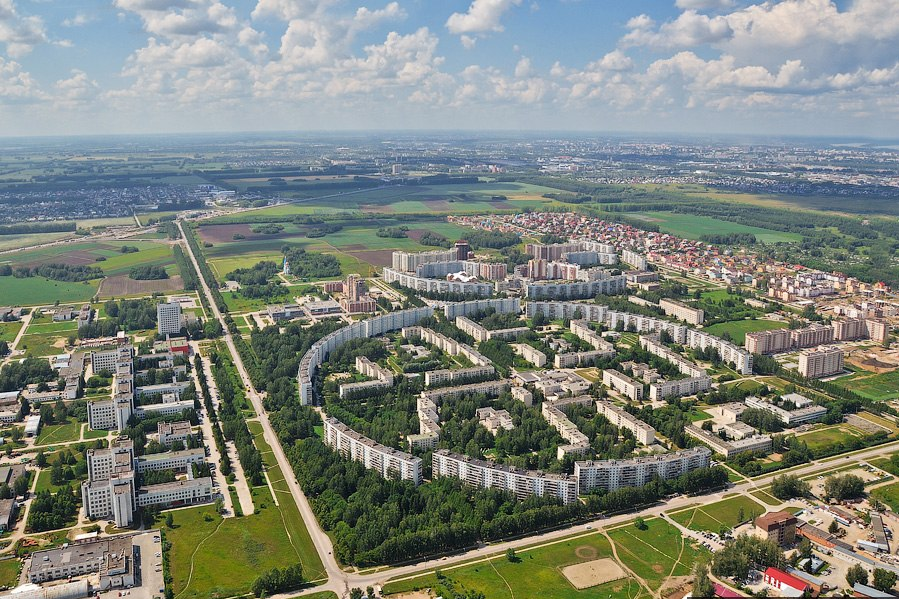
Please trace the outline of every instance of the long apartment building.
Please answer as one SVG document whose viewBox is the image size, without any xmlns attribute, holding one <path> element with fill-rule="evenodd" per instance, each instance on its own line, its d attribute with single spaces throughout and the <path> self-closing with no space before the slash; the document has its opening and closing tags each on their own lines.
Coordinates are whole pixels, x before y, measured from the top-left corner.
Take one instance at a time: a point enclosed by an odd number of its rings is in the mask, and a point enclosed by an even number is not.
<svg viewBox="0 0 899 599">
<path fill-rule="evenodd" d="M 704 323 L 704 310 L 693 308 L 681 302 L 666 298 L 662 298 L 659 303 L 659 306 L 665 314 L 686 322 L 693 325 L 699 325 Z"/>
<path fill-rule="evenodd" d="M 88 479 L 81 484 L 82 503 L 87 517 L 93 519 L 111 519 L 120 527 L 129 526 L 134 520 L 134 515 L 138 508 L 154 505 L 171 506 L 207 502 L 212 499 L 212 480 L 208 477 L 192 478 L 192 464 L 201 463 L 205 460 L 205 450 L 201 448 L 176 452 L 148 455 L 136 459 L 131 441 L 127 439 L 117 439 L 106 449 L 91 449 L 87 451 Z M 188 479 L 160 485 L 138 486 L 139 473 L 158 470 L 186 471 Z"/>
<path fill-rule="evenodd" d="M 606 270 L 603 274 L 598 272 L 595 276 L 601 277 L 594 280 L 558 283 L 541 281 L 527 284 L 524 289 L 524 296 L 530 300 L 551 299 L 582 299 L 593 298 L 598 295 L 611 295 L 623 293 L 626 289 L 626 275 L 612 275 Z"/>
<path fill-rule="evenodd" d="M 591 406 L 594 400 L 590 395 L 582 396 L 561 398 L 556 400 L 547 400 L 542 403 L 541 408 L 542 415 L 552 427 L 556 428 L 559 433 L 569 444 L 557 447 L 557 457 L 560 461 L 566 455 L 583 455 L 591 447 L 588 437 L 579 430 L 576 425 L 569 420 L 562 408 L 574 405 Z"/>
<path fill-rule="evenodd" d="M 437 250 L 421 252 L 414 252 L 394 251 L 392 255 L 392 268 L 398 271 L 409 273 L 415 273 L 419 267 L 426 264 L 442 262 L 453 262 L 458 260 L 458 253 L 456 249 L 449 249 L 447 250 Z"/>
<path fill-rule="evenodd" d="M 574 368 L 582 366 L 592 366 L 597 359 L 602 359 L 614 357 L 616 353 L 614 349 L 610 350 L 595 350 L 579 352 L 569 352 L 556 354 L 554 358 L 554 368 Z"/>
<path fill-rule="evenodd" d="M 460 302 L 449 302 L 443 308 L 444 315 L 448 321 L 454 321 L 457 316 L 466 316 L 477 313 L 492 310 L 498 313 L 508 313 L 519 314 L 521 311 L 521 302 L 519 298 L 492 298 L 488 299 L 475 300 Z"/>
<path fill-rule="evenodd" d="M 432 453 L 432 472 L 434 477 L 447 477 L 459 479 L 469 485 L 485 489 L 492 488 L 507 491 L 515 495 L 521 501 L 532 495 L 558 497 L 565 505 L 577 501 L 578 489 L 578 482 L 573 476 L 551 474 L 538 471 L 523 470 L 509 466 L 472 458 L 442 449 Z"/>
<path fill-rule="evenodd" d="M 686 345 L 691 348 L 704 350 L 709 348 L 713 348 L 717 350 L 722 360 L 735 365 L 737 371 L 742 374 L 752 374 L 752 357 L 751 352 L 737 346 L 732 343 L 703 331 L 687 328 Z"/>
<path fill-rule="evenodd" d="M 450 293 L 479 296 L 483 297 L 493 295 L 495 288 L 493 284 L 477 282 L 450 281 L 443 279 L 436 279 L 418 276 L 390 268 L 385 267 L 382 272 L 383 280 L 389 284 L 394 282 L 403 287 L 427 293 Z"/>
<path fill-rule="evenodd" d="M 355 322 L 330 333 L 314 343 L 301 359 L 297 378 L 301 405 L 312 405 L 314 398 L 314 378 L 318 368 L 333 350 L 350 340 L 375 336 L 414 325 L 423 318 L 433 316 L 433 308 L 427 306 L 408 310 L 399 311 Z"/>
<path fill-rule="evenodd" d="M 703 446 L 661 455 L 654 455 L 621 460 L 577 461 L 575 465 L 574 476 L 578 480 L 580 493 L 587 493 L 596 489 L 611 491 L 625 487 L 635 487 L 644 485 L 656 478 L 673 479 L 696 469 L 710 467 L 711 451 Z"/>
<path fill-rule="evenodd" d="M 615 353 L 615 349 L 613 344 L 608 342 L 598 333 L 591 328 L 586 320 L 575 320 L 570 322 L 569 329 L 575 336 L 589 344 L 596 350 Z"/>
<path fill-rule="evenodd" d="M 707 390 L 711 388 L 712 378 L 706 375 L 696 377 L 692 377 L 674 380 L 660 380 L 650 384 L 650 399 L 654 401 L 664 399 L 670 397 L 679 397 L 696 394 Z"/>
<path fill-rule="evenodd" d="M 718 435 L 690 424 L 685 427 L 686 434 L 698 440 L 711 448 L 715 452 L 724 456 L 727 461 L 740 454 L 750 452 L 769 452 L 772 447 L 772 438 L 767 435 L 759 435 L 749 436 L 742 439 L 729 441 L 723 439 Z"/>
<path fill-rule="evenodd" d="M 356 369 L 359 373 L 374 380 L 342 384 L 339 387 L 339 398 L 346 398 L 361 397 L 378 393 L 393 386 L 394 382 L 394 376 L 392 371 L 383 367 L 363 356 L 357 356 L 355 362 Z"/>
<path fill-rule="evenodd" d="M 424 378 L 426 387 L 442 386 L 447 385 L 454 385 L 491 378 L 495 375 L 495 368 L 492 366 L 477 366 L 455 370 L 445 369 L 434 370 L 425 372 Z"/>
<path fill-rule="evenodd" d="M 643 397 L 644 388 L 643 383 L 636 381 L 630 377 L 614 369 L 604 369 L 602 377 L 603 384 L 634 401 L 640 401 Z"/>
<path fill-rule="evenodd" d="M 610 402 L 602 400 L 596 400 L 596 406 L 597 412 L 606 418 L 614 425 L 619 428 L 624 428 L 631 431 L 634 435 L 637 441 L 647 446 L 655 443 L 655 430 L 654 428 L 623 409 Z"/>
<path fill-rule="evenodd" d="M 654 336 L 640 336 L 639 341 L 641 347 L 648 352 L 671 363 L 677 367 L 680 373 L 689 377 L 699 377 L 707 375 L 705 369 L 685 358 L 680 354 L 672 350 L 659 341 L 658 337 Z"/>
<path fill-rule="evenodd" d="M 439 404 L 447 397 L 456 398 L 466 395 L 484 394 L 493 398 L 510 389 L 510 382 L 506 379 L 497 381 L 489 381 L 423 391 L 417 400 L 417 413 L 419 420 L 419 434 L 406 437 L 411 449 L 433 449 L 439 440 L 441 431 L 438 409 Z"/>
<path fill-rule="evenodd" d="M 835 327 L 814 323 L 809 326 L 797 329 L 776 329 L 776 330 L 747 333 L 745 339 L 745 347 L 750 353 L 765 354 L 772 354 L 830 343 L 834 340 Z"/>
<path fill-rule="evenodd" d="M 648 269 L 649 265 L 647 259 L 641 254 L 632 250 L 621 250 L 621 261 L 633 267 L 638 270 L 644 271 Z"/>
<path fill-rule="evenodd" d="M 682 324 L 663 319 L 624 312 L 614 311 L 603 305 L 574 302 L 552 301 L 529 301 L 526 305 L 526 314 L 531 318 L 539 312 L 551 320 L 557 320 L 568 319 L 602 323 L 610 329 L 622 328 L 640 333 L 648 333 L 666 331 L 671 335 L 674 341 L 681 344 L 686 343 L 688 327 Z"/>
<path fill-rule="evenodd" d="M 525 326 L 490 330 L 475 322 L 465 316 L 458 316 L 455 321 L 455 325 L 464 332 L 472 336 L 476 341 L 481 342 L 487 341 L 492 339 L 511 340 L 531 330 Z"/>
<path fill-rule="evenodd" d="M 431 329 L 415 326 L 403 327 L 401 333 L 404 339 L 409 340 L 419 339 L 424 342 L 433 345 L 442 351 L 452 356 L 461 355 L 477 366 L 487 366 L 492 364 L 491 361 L 469 345 L 450 338 Z"/>
<path fill-rule="evenodd" d="M 490 281 L 502 281 L 508 276 L 506 263 L 498 263 L 480 262 L 468 260 L 456 260 L 447 262 L 433 262 L 420 265 L 414 272 L 420 277 L 431 278 L 444 278 L 452 274 L 463 273 L 470 277 L 477 277 Z"/>
<path fill-rule="evenodd" d="M 361 463 L 365 468 L 375 470 L 384 478 L 398 477 L 418 485 L 422 482 L 422 460 L 410 454 L 380 444 L 358 433 L 331 416 L 324 420 L 324 443 L 348 459 Z"/>
<path fill-rule="evenodd" d="M 748 407 L 763 410 L 777 416 L 780 421 L 785 425 L 790 427 L 820 421 L 828 413 L 825 407 L 817 405 L 799 395 L 793 394 L 793 396 L 801 399 L 798 403 L 797 408 L 793 410 L 788 410 L 757 397 L 752 396 L 745 399 L 745 405 Z"/>
<path fill-rule="evenodd" d="M 547 362 L 547 356 L 541 351 L 527 344 L 522 343 L 510 344 L 514 352 L 538 368 L 545 366 Z"/>
<path fill-rule="evenodd" d="M 820 378 L 841 373 L 844 368 L 844 353 L 842 349 L 838 347 L 820 347 L 802 351 L 799 357 L 798 370 L 801 375 L 807 378 Z"/>
</svg>

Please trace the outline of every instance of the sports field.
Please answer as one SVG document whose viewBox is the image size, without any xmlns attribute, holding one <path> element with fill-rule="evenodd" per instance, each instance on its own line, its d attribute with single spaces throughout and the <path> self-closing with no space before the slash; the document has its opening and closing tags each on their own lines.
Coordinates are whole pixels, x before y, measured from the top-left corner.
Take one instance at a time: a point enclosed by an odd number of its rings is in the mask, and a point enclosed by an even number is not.
<svg viewBox="0 0 899 599">
<path fill-rule="evenodd" d="M 837 443 L 844 443 L 852 439 L 864 436 L 864 433 L 855 427 L 845 424 L 838 424 L 817 429 L 809 433 L 798 435 L 799 439 L 805 442 L 812 451 L 819 450 L 833 445 Z"/>
<path fill-rule="evenodd" d="M 871 374 L 864 371 L 850 377 L 837 378 L 834 382 L 839 385 L 851 390 L 863 397 L 877 401 L 885 401 L 899 398 L 899 370 L 880 374 Z"/>
<path fill-rule="evenodd" d="M 740 495 L 714 503 L 684 510 L 673 514 L 669 514 L 672 519 L 679 524 L 696 531 L 707 531 L 717 533 L 723 527 L 731 528 L 743 521 L 750 519 L 765 512 L 766 508 L 757 502 L 747 497 Z M 742 520 L 740 517 L 742 510 Z"/>
<path fill-rule="evenodd" d="M 735 320 L 737 321 L 721 322 L 704 328 L 704 331 L 719 337 L 724 333 L 729 333 L 733 342 L 738 345 L 743 345 L 746 333 L 779 329 L 787 327 L 787 323 L 767 320 Z"/>
<path fill-rule="evenodd" d="M 802 240 L 799 234 L 776 231 L 720 220 L 708 217 L 668 212 L 648 212 L 639 214 L 638 218 L 642 218 L 651 223 L 658 225 L 661 230 L 683 238 L 692 239 L 699 239 L 703 235 L 710 235 L 734 233 L 752 233 L 760 243 L 796 242 Z"/>
<path fill-rule="evenodd" d="M 569 599 L 592 598 L 633 599 L 651 596 L 648 592 L 630 577 L 580 590 L 573 587 L 562 572 L 563 567 L 613 556 L 608 539 L 599 533 L 592 533 L 587 535 L 533 549 L 516 551 L 518 562 L 510 562 L 503 553 L 487 561 L 481 561 L 443 570 L 442 574 L 455 584 L 456 590 L 478 591 L 493 599 Z M 386 596 L 420 589 L 433 588 L 438 584 L 436 576 L 432 574 L 389 583 L 382 589 Z"/>
</svg>

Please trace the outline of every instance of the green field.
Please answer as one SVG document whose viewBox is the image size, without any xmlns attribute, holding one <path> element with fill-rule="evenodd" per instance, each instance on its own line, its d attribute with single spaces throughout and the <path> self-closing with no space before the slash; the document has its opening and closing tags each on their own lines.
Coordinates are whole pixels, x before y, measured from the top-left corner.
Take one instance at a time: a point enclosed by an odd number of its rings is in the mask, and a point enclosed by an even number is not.
<svg viewBox="0 0 899 599">
<path fill-rule="evenodd" d="M 809 433 L 797 436 L 798 438 L 805 442 L 812 451 L 819 450 L 833 445 L 839 442 L 846 442 L 854 438 L 865 436 L 863 432 L 849 425 L 842 424 L 825 427 L 815 430 Z"/>
<path fill-rule="evenodd" d="M 665 586 L 665 582 L 671 577 L 685 576 L 690 574 L 697 558 L 706 552 L 683 537 L 677 529 L 661 518 L 654 518 L 645 522 L 646 530 L 639 530 L 632 523 L 609 532 L 609 536 L 616 545 L 619 559 L 637 576 L 643 579 L 656 592 Z M 602 595 L 592 595 L 597 598 Z"/>
<path fill-rule="evenodd" d="M 0 251 L 22 248 L 54 242 L 74 235 L 74 232 L 57 232 L 53 233 L 41 233 L 10 235 L 4 235 L 0 236 Z M 0 255 L 0 261 L 4 261 L 11 258 L 14 258 L 15 254 L 10 254 L 5 256 Z"/>
<path fill-rule="evenodd" d="M 85 282 L 66 282 L 54 281 L 40 277 L 21 278 L 9 277 L 1 277 L 0 282 L 0 305 L 34 305 L 51 304 L 58 300 L 62 303 L 88 301 L 95 295 L 100 280 Z"/>
<path fill-rule="evenodd" d="M 771 506 L 775 506 L 780 505 L 781 501 L 772 495 L 768 492 L 763 490 L 756 490 L 749 493 L 764 503 Z"/>
<path fill-rule="evenodd" d="M 21 567 L 21 562 L 14 558 L 4 559 L 0 560 L 0 586 L 10 587 L 10 588 L 18 586 L 18 577 Z"/>
<path fill-rule="evenodd" d="M 661 230 L 683 238 L 692 239 L 699 239 L 703 234 L 752 233 L 759 242 L 767 243 L 790 242 L 796 242 L 801 240 L 801 235 L 793 233 L 781 232 L 724 221 L 708 217 L 668 212 L 645 212 L 638 217 L 658 225 Z"/>
<path fill-rule="evenodd" d="M 610 582 L 579 591 L 573 588 L 560 570 L 566 566 L 602 558 L 612 558 L 611 547 L 607 539 L 598 532 L 533 549 L 517 551 L 518 563 L 507 561 L 505 555 L 496 556 L 488 561 L 477 562 L 442 571 L 446 577 L 468 590 L 479 591 L 491 599 L 565 599 L 594 598 L 633 599 L 650 596 L 638 582 L 630 578 Z M 385 596 L 418 589 L 433 588 L 437 583 L 436 575 L 431 574 L 401 581 L 388 583 L 383 590 Z"/>
<path fill-rule="evenodd" d="M 894 513 L 899 514 L 899 483 L 895 483 L 884 486 L 871 490 L 870 494 L 889 506 Z"/>
<path fill-rule="evenodd" d="M 11 344 L 22 327 L 22 322 L 0 322 L 0 341 L 5 341 Z"/>
<path fill-rule="evenodd" d="M 63 443 L 79 440 L 82 423 L 78 422 L 75 418 L 70 418 L 68 423 L 42 426 L 40 433 L 35 441 L 35 445 L 50 445 L 56 443 Z"/>
<path fill-rule="evenodd" d="M 735 320 L 737 321 L 722 322 L 705 327 L 704 331 L 719 337 L 725 332 L 729 333 L 733 342 L 738 345 L 743 345 L 746 333 L 779 329 L 786 328 L 788 323 L 766 320 Z"/>
<path fill-rule="evenodd" d="M 740 512 L 742 508 L 743 520 L 750 519 L 753 514 L 759 515 L 765 512 L 766 508 L 750 498 L 740 495 L 711 504 L 685 510 L 669 515 L 677 523 L 696 531 L 706 531 L 718 533 L 722 526 L 731 528 L 740 523 Z"/>
<path fill-rule="evenodd" d="M 861 372 L 853 376 L 836 379 L 834 383 L 847 388 L 863 397 L 877 401 L 885 401 L 899 398 L 899 370 L 880 374 L 873 374 L 866 372 Z"/>
<path fill-rule="evenodd" d="M 27 356 L 46 356 L 57 355 L 65 352 L 65 345 L 70 334 L 53 335 L 37 334 L 36 335 L 26 334 L 21 339 L 18 349 L 25 350 Z"/>
</svg>

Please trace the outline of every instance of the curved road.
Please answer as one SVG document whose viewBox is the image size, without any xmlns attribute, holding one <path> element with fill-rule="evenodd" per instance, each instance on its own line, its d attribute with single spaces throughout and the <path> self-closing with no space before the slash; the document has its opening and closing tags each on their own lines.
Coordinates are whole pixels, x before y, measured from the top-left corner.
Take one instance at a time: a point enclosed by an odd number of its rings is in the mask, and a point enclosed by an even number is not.
<svg viewBox="0 0 899 599">
<path fill-rule="evenodd" d="M 483 546 L 460 554 L 377 571 L 364 573 L 343 571 L 333 555 L 332 541 L 320 526 L 307 499 L 293 475 L 293 470 L 270 424 L 259 393 L 254 388 L 243 363 L 190 245 L 185 242 L 188 254 L 193 263 L 206 296 L 215 316 L 220 322 L 225 332 L 224 339 L 243 382 L 263 428 L 265 439 L 271 446 L 277 461 L 282 470 L 327 574 L 327 582 L 323 585 L 279 597 L 295 597 L 330 590 L 342 597 L 348 595 L 348 589 L 355 587 L 380 586 L 390 579 L 417 576 L 465 562 L 503 553 L 510 548 L 515 549 L 562 539 L 571 535 L 624 523 L 634 518 L 637 513 L 622 514 L 511 541 Z M 740 483 L 718 493 L 697 497 L 679 496 L 638 513 L 643 516 L 659 516 L 663 512 L 700 503 L 710 503 L 737 493 L 744 494 L 767 485 L 780 471 L 766 476 Z M 831 458 L 788 470 L 790 474 L 804 475 L 827 468 L 832 469 L 894 452 L 899 448 L 899 440 L 876 447 L 858 451 L 835 459 Z M 177 221 L 182 236 L 186 238 L 181 220 Z"/>
</svg>

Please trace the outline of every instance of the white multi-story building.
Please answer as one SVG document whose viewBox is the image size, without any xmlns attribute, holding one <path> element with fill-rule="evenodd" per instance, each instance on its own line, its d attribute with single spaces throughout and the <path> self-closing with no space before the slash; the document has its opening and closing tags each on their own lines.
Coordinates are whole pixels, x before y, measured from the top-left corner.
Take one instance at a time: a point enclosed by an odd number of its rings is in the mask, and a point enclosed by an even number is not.
<svg viewBox="0 0 899 599">
<path fill-rule="evenodd" d="M 644 271 L 648 269 L 648 262 L 644 256 L 634 251 L 625 249 L 621 253 L 621 261 L 632 266 L 633 267 L 638 270 Z"/>
<path fill-rule="evenodd" d="M 554 368 L 572 368 L 592 365 L 598 359 L 602 359 L 614 357 L 616 353 L 614 349 L 610 350 L 596 350 L 581 352 L 569 352 L 556 354 L 554 358 Z"/>
<path fill-rule="evenodd" d="M 501 430 L 513 430 L 514 426 L 513 419 L 507 410 L 497 410 L 492 407 L 484 407 L 476 410 L 476 416 L 480 425 L 484 427 L 495 436 Z"/>
<path fill-rule="evenodd" d="M 578 487 L 577 481 L 573 476 L 550 474 L 539 471 L 527 471 L 496 463 L 472 458 L 441 449 L 432 454 L 432 472 L 434 477 L 449 477 L 461 480 L 467 484 L 480 488 L 493 488 L 507 491 L 515 495 L 521 501 L 532 495 L 558 497 L 565 505 L 577 501 Z"/>
<path fill-rule="evenodd" d="M 161 335 L 180 333 L 183 324 L 182 317 L 181 304 L 177 302 L 161 303 L 157 304 L 158 333 Z"/>
<path fill-rule="evenodd" d="M 687 332 L 686 345 L 691 348 L 704 350 L 708 348 L 713 348 L 717 350 L 722 360 L 728 363 L 733 363 L 737 371 L 742 374 L 752 374 L 752 354 L 744 350 L 729 342 L 703 331 L 688 328 Z"/>
<path fill-rule="evenodd" d="M 672 316 L 693 325 L 699 325 L 704 323 L 704 310 L 693 308 L 685 304 L 671 299 L 664 298 L 659 301 L 659 306 L 666 315 Z"/>
<path fill-rule="evenodd" d="M 175 422 L 159 422 L 157 425 L 157 431 L 159 443 L 164 446 L 170 446 L 173 442 L 178 441 L 186 443 L 188 439 L 193 436 L 193 432 L 190 422 L 186 421 L 177 421 Z"/>
<path fill-rule="evenodd" d="M 650 399 L 654 401 L 664 399 L 668 397 L 677 397 L 695 394 L 707 390 L 711 388 L 712 380 L 709 376 L 704 374 L 697 377 L 691 377 L 677 380 L 659 381 L 650 384 Z"/>
<path fill-rule="evenodd" d="M 428 387 L 448 385 L 454 385 L 493 377 L 496 369 L 492 366 L 475 366 L 456 370 L 442 369 L 425 372 L 425 386 Z"/>
<path fill-rule="evenodd" d="M 589 438 L 579 430 L 577 426 L 569 420 L 566 414 L 561 408 L 572 405 L 591 406 L 594 400 L 589 394 L 581 396 L 560 398 L 556 400 L 547 400 L 542 403 L 541 408 L 542 415 L 552 427 L 556 428 L 562 438 L 568 441 L 568 445 L 558 446 L 556 455 L 559 460 L 570 454 L 582 456 L 590 447 Z"/>
<path fill-rule="evenodd" d="M 472 336 L 476 341 L 481 342 L 493 339 L 509 340 L 514 339 L 530 330 L 527 326 L 490 330 L 464 316 L 457 316 L 455 322 L 456 326 L 464 332 Z"/>
<path fill-rule="evenodd" d="M 565 299 L 581 299 L 592 298 L 598 295 L 609 295 L 623 293 L 626 289 L 626 275 L 612 275 L 607 272 L 603 275 L 597 274 L 600 278 L 594 280 L 558 283 L 548 282 L 540 282 L 530 283 L 525 286 L 524 295 L 530 300 L 537 300 L 550 298 Z"/>
<path fill-rule="evenodd" d="M 659 341 L 657 336 L 653 335 L 651 336 L 641 336 L 639 340 L 641 347 L 650 353 L 667 361 L 677 366 L 680 373 L 689 377 L 702 377 L 706 375 L 705 369 L 685 358 L 678 353 L 670 349 Z"/>
<path fill-rule="evenodd" d="M 456 249 L 448 249 L 446 250 L 437 250 L 422 252 L 412 252 L 394 251 L 392 255 L 392 265 L 394 270 L 410 273 L 415 273 L 420 265 L 438 262 L 453 262 L 458 260 L 458 254 Z"/>
<path fill-rule="evenodd" d="M 772 447 L 772 440 L 770 436 L 764 435 L 751 436 L 739 440 L 731 441 L 723 440 L 719 435 L 692 425 L 685 426 L 685 432 L 690 436 L 709 446 L 714 451 L 724 456 L 727 461 L 738 455 L 749 452 L 769 452 Z"/>
<path fill-rule="evenodd" d="M 649 425 L 623 409 L 610 402 L 597 399 L 596 404 L 597 412 L 606 418 L 614 425 L 619 428 L 624 428 L 631 431 L 634 435 L 637 441 L 647 446 L 655 443 L 655 429 Z"/>
<path fill-rule="evenodd" d="M 604 385 L 635 401 L 642 401 L 644 388 L 642 383 L 636 381 L 624 374 L 614 369 L 603 369 L 602 381 Z"/>
<path fill-rule="evenodd" d="M 757 397 L 749 397 L 744 401 L 747 407 L 764 410 L 777 416 L 783 424 L 790 427 L 818 421 L 824 418 L 827 413 L 826 407 L 815 405 L 810 403 L 793 410 L 787 410 L 762 399 Z"/>
<path fill-rule="evenodd" d="M 348 459 L 359 462 L 366 468 L 377 471 L 383 478 L 391 478 L 395 476 L 403 480 L 407 480 L 419 485 L 422 481 L 422 463 L 421 459 L 412 455 L 380 444 L 354 431 L 333 417 L 329 417 L 324 420 L 324 443 Z"/>
<path fill-rule="evenodd" d="M 667 320 L 611 310 L 607 306 L 574 302 L 555 302 L 529 301 L 526 306 L 526 314 L 531 318 L 538 312 L 550 319 L 554 320 L 558 319 L 585 320 L 592 322 L 600 322 L 611 329 L 621 328 L 641 333 L 648 333 L 665 331 L 669 333 L 674 341 L 682 344 L 686 342 L 688 328 L 684 325 Z"/>
<path fill-rule="evenodd" d="M 521 312 L 521 303 L 519 298 L 497 298 L 493 299 L 485 299 L 460 302 L 451 302 L 446 304 L 443 309 L 445 317 L 449 321 L 454 321 L 457 316 L 466 316 L 477 313 L 492 310 L 498 313 L 508 313 L 517 314 Z"/>
<path fill-rule="evenodd" d="M 792 346 L 792 341 L 791 334 L 789 329 L 775 329 L 775 330 L 752 332 L 746 333 L 744 344 L 747 351 L 752 354 L 770 354 L 788 351 Z"/>
<path fill-rule="evenodd" d="M 698 447 L 661 455 L 654 455 L 622 460 L 576 461 L 574 473 L 578 481 L 581 494 L 597 489 L 611 491 L 624 487 L 633 487 L 645 485 L 655 478 L 673 479 L 693 470 L 710 467 L 711 451 L 704 447 Z"/>
<path fill-rule="evenodd" d="M 513 351 L 538 368 L 545 366 L 547 362 L 547 358 L 545 354 L 539 350 L 529 345 L 522 343 L 517 343 L 515 344 L 511 344 Z"/>
<path fill-rule="evenodd" d="M 613 344 L 606 341 L 601 335 L 597 333 L 591 328 L 586 320 L 575 320 L 570 322 L 569 329 L 575 336 L 589 344 L 596 350 L 615 353 L 615 349 Z"/>
<path fill-rule="evenodd" d="M 488 283 L 472 282 L 450 281 L 443 279 L 433 279 L 406 273 L 390 268 L 384 268 L 382 273 L 384 281 L 389 284 L 395 282 L 401 286 L 418 291 L 433 293 L 454 293 L 466 295 L 491 296 L 495 290 L 494 285 Z"/>
<path fill-rule="evenodd" d="M 841 373 L 844 367 L 844 355 L 843 350 L 837 347 L 821 347 L 813 349 L 805 350 L 800 353 L 799 359 L 798 370 L 801 375 L 808 378 L 819 378 L 836 374 Z"/>
</svg>

